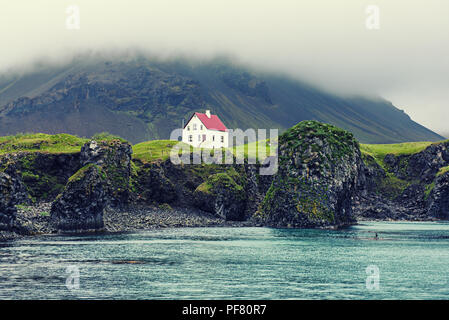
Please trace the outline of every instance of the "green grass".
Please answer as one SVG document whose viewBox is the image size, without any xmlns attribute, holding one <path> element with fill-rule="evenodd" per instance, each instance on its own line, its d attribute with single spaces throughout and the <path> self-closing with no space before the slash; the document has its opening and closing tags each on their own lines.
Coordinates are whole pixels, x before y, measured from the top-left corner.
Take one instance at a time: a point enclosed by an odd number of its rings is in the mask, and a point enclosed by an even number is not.
<svg viewBox="0 0 449 320">
<path fill-rule="evenodd" d="M 169 159 L 171 149 L 179 142 L 172 140 L 152 140 L 133 145 L 133 158 L 138 159 L 144 162 L 163 161 Z M 248 144 L 236 146 L 232 148 L 227 148 L 235 155 L 243 152 L 245 158 L 251 157 L 258 159 L 257 151 L 260 148 L 266 147 L 266 152 L 262 154 L 262 160 L 270 155 L 270 146 L 267 140 L 260 140 L 262 141 L 253 142 Z M 184 143 L 182 143 L 184 147 L 189 148 L 191 152 L 198 152 L 202 150 L 208 150 L 212 152 L 212 149 L 206 149 L 194 148 Z"/>
<path fill-rule="evenodd" d="M 67 134 L 59 134 L 53 135 L 39 133 L 35 134 L 19 134 L 12 136 L 8 136 L 0 137 L 0 154 L 3 154 L 23 151 L 30 152 L 61 153 L 72 153 L 79 152 L 81 148 L 89 139 L 86 139 Z"/>
<path fill-rule="evenodd" d="M 170 152 L 173 147 L 178 143 L 178 141 L 170 140 L 152 140 L 137 144 L 133 146 L 133 158 L 141 160 L 143 162 L 151 162 L 159 160 L 163 161 L 170 158 Z M 194 148 L 190 148 L 191 150 Z"/>
<path fill-rule="evenodd" d="M 360 149 L 362 153 L 371 155 L 385 170 L 384 159 L 387 154 L 402 155 L 409 155 L 421 152 L 434 142 L 408 142 L 410 143 L 390 144 L 360 144 Z"/>
<path fill-rule="evenodd" d="M 269 142 L 269 140 L 261 140 L 254 142 L 250 143 L 236 146 L 229 148 L 235 156 L 243 154 L 245 158 L 252 158 L 256 159 L 261 162 L 267 157 L 271 155 L 271 150 Z M 259 149 L 261 149 L 261 155 L 260 153 L 261 158 L 259 160 Z"/>
<path fill-rule="evenodd" d="M 128 141 L 118 136 L 111 134 L 107 132 L 102 132 L 96 134 L 91 137 L 92 140 L 101 141 L 119 140 L 122 142 L 126 142 Z"/>
<path fill-rule="evenodd" d="M 448 172 L 449 172 L 449 166 L 445 166 L 447 167 L 442 167 L 437 174 L 437 178 L 438 177 Z"/>
</svg>

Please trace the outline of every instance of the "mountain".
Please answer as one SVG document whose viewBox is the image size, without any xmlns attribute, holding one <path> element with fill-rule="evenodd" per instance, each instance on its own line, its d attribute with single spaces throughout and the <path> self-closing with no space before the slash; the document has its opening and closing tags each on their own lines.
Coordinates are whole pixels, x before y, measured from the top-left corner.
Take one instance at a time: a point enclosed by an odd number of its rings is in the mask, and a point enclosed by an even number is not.
<svg viewBox="0 0 449 320">
<path fill-rule="evenodd" d="M 382 98 L 344 97 L 329 93 L 283 75 L 257 71 L 222 59 L 217 59 L 202 63 L 181 59 L 166 61 L 141 57 L 114 59 L 83 56 L 60 66 L 42 66 L 30 72 L 21 74 L 7 74 L 0 76 L 0 135 L 11 135 L 19 132 L 68 133 L 89 137 L 96 133 L 106 131 L 123 137 L 134 143 L 154 139 L 167 139 L 173 129 L 181 127 L 183 119 L 187 120 L 193 112 L 208 109 L 219 116 L 229 128 L 278 128 L 283 130 L 303 120 L 316 120 L 332 124 L 352 132 L 363 143 L 392 143 L 408 141 L 430 141 L 443 140 L 441 136 L 411 120 L 409 116 Z"/>
</svg>

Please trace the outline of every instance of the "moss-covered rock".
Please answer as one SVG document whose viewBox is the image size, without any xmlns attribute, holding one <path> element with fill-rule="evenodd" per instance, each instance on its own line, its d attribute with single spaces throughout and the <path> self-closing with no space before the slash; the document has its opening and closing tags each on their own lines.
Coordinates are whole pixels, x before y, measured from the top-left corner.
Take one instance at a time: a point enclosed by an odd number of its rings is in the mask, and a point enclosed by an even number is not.
<svg viewBox="0 0 449 320">
<path fill-rule="evenodd" d="M 106 180 L 101 168 L 95 164 L 87 164 L 71 177 L 65 187 L 64 191 L 53 203 L 51 209 L 51 216 L 56 220 L 57 228 L 62 231 L 70 232 L 79 231 L 99 230 L 104 227 L 103 218 L 103 212 L 107 203 L 107 199 L 105 187 Z"/>
<path fill-rule="evenodd" d="M 123 206 L 128 203 L 130 191 L 131 157 L 132 150 L 129 144 L 119 139 L 108 139 L 99 141 L 93 140 L 85 144 L 81 149 L 80 160 L 83 167 L 70 177 L 63 191 L 52 204 L 51 216 L 57 220 L 59 230 L 66 231 L 74 231 L 97 230 L 103 228 L 103 211 L 107 205 Z"/>
<path fill-rule="evenodd" d="M 233 179 L 228 173 L 223 172 L 211 175 L 201 184 L 197 187 L 194 193 L 194 199 L 197 207 L 205 211 L 213 213 L 227 220 L 244 220 L 246 194 L 244 187 L 239 184 L 234 180 L 236 177 L 235 175 Z"/>
<path fill-rule="evenodd" d="M 338 226 L 350 224 L 355 221 L 352 215 L 351 201 L 363 167 L 363 163 L 358 143 L 351 133 L 327 124 L 320 123 L 316 121 L 303 121 L 285 132 L 279 138 L 279 169 L 256 215 L 260 219 L 270 226 L 281 227 L 309 227 Z"/>
<path fill-rule="evenodd" d="M 81 164 L 84 166 L 88 164 L 95 164 L 99 166 L 105 176 L 107 183 L 105 187 L 111 204 L 115 206 L 120 206 L 127 203 L 129 199 L 130 192 L 131 160 L 132 148 L 129 143 L 120 139 L 110 138 L 112 139 L 97 140 L 93 140 L 85 144 L 81 149 Z"/>
</svg>

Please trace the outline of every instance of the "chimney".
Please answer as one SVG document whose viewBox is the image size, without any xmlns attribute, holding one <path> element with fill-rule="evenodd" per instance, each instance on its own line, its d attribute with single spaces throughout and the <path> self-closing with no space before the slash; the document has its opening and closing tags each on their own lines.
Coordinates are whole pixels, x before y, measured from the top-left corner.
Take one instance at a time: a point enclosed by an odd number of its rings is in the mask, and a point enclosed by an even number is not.
<svg viewBox="0 0 449 320">
<path fill-rule="evenodd" d="M 206 112 L 205 113 L 208 118 L 211 118 L 210 110 L 206 110 Z"/>
</svg>

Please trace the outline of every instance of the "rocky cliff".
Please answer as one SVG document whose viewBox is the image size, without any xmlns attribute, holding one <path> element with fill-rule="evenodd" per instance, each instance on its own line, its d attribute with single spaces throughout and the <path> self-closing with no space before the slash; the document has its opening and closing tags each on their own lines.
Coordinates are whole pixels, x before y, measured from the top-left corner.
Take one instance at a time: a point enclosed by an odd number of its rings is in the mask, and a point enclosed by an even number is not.
<svg viewBox="0 0 449 320">
<path fill-rule="evenodd" d="M 365 153 L 364 158 L 365 165 L 363 183 L 359 184 L 357 193 L 353 204 L 356 215 L 361 217 L 379 219 L 406 219 L 411 220 L 446 219 L 449 211 L 448 201 L 449 197 L 447 186 L 447 168 L 449 164 L 449 141 L 431 144 L 422 151 L 396 155 L 389 153 L 379 160 Z"/>
<path fill-rule="evenodd" d="M 7 233 L 30 234 L 54 232 L 77 232 L 107 230 L 124 230 L 119 227 L 131 220 L 133 226 L 149 227 L 155 219 L 177 220 L 176 225 L 218 224 L 228 221 L 246 221 L 250 224 L 280 227 L 314 228 L 318 227 L 333 228 L 352 224 L 358 219 L 401 219 L 416 220 L 449 219 L 449 141 L 427 144 L 418 151 L 401 153 L 371 154 L 359 145 L 351 133 L 333 126 L 313 121 L 304 121 L 288 130 L 279 137 L 279 169 L 274 175 L 260 175 L 261 164 L 221 164 L 174 164 L 168 159 L 140 156 L 132 157 L 132 147 L 127 141 L 113 137 L 76 141 L 78 152 L 73 151 L 73 138 L 68 152 L 60 152 L 60 144 L 51 145 L 57 152 L 30 149 L 26 151 L 17 150 L 19 143 L 0 142 L 0 150 L 9 150 L 0 154 L 0 237 Z M 37 140 L 26 135 L 22 142 L 34 148 Z M 177 212 L 182 212 L 180 220 L 170 219 Z M 146 216 L 145 207 L 157 215 Z M 107 212 L 115 213 L 105 219 Z"/>
<path fill-rule="evenodd" d="M 362 173 L 363 164 L 358 144 L 351 133 L 332 126 L 314 121 L 304 121 L 290 129 L 279 137 L 279 169 L 260 207 L 258 214 L 262 220 L 271 226 L 280 227 L 311 227 L 342 226 L 354 223 L 351 205 L 358 181 Z"/>
<path fill-rule="evenodd" d="M 131 158 L 132 148 L 128 143 L 117 139 L 99 141 L 91 141 L 85 144 L 81 149 L 80 159 L 82 168 L 69 178 L 68 182 L 63 191 L 52 204 L 51 215 L 57 221 L 58 229 L 64 231 L 77 231 L 100 230 L 104 227 L 103 213 L 107 205 L 116 206 L 127 205 L 130 191 Z"/>
</svg>

